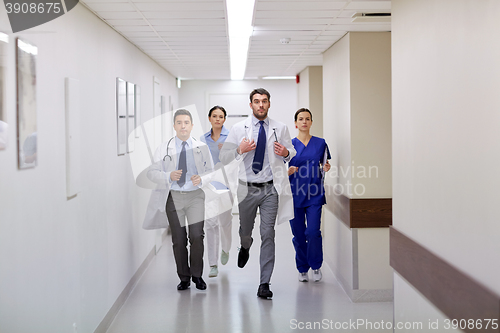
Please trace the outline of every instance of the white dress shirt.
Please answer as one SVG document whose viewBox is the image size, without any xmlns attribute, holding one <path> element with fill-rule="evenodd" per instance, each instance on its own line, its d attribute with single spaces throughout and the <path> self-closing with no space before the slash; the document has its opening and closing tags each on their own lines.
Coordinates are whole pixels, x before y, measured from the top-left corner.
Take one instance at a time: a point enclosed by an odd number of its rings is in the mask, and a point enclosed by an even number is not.
<svg viewBox="0 0 500 333">
<path fill-rule="evenodd" d="M 262 183 L 267 182 L 273 179 L 272 170 L 270 166 L 267 148 L 267 141 L 266 143 L 266 150 L 264 154 L 264 158 L 262 170 L 258 173 L 256 175 L 252 169 L 252 166 L 256 149 L 250 151 L 244 154 L 243 158 L 244 168 L 240 168 L 239 173 L 239 178 L 243 181 L 247 182 Z M 253 133 L 252 136 L 254 139 L 257 146 L 258 143 L 259 131 L 261 126 L 259 121 L 252 113 L 252 129 Z M 263 126 L 266 132 L 266 139 L 269 135 L 269 117 L 265 117 Z"/>
</svg>

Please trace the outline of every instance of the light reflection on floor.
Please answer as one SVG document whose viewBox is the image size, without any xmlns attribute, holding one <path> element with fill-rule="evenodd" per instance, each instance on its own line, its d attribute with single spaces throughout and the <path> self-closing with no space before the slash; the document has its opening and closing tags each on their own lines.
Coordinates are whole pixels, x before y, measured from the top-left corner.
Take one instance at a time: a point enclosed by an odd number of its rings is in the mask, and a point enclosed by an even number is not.
<svg viewBox="0 0 500 333">
<path fill-rule="evenodd" d="M 389 302 L 381 303 L 351 303 L 327 266 L 323 267 L 323 280 L 318 283 L 311 282 L 299 283 L 294 262 L 294 251 L 289 224 L 278 225 L 276 229 L 276 262 L 271 285 L 274 296 L 272 300 L 259 299 L 256 295 L 259 282 L 259 242 L 258 223 L 254 231 L 254 243 L 250 251 L 250 259 L 245 268 L 241 269 L 236 266 L 239 239 L 237 235 L 238 215 L 233 218 L 233 242 L 228 265 L 219 265 L 219 276 L 215 278 L 208 278 L 209 268 L 205 254 L 205 268 L 203 277 L 208 286 L 206 291 L 198 291 L 192 283 L 190 290 L 177 291 L 176 286 L 179 282 L 175 268 L 170 237 L 166 239 L 161 249 L 145 273 L 110 327 L 107 333 L 165 333 L 178 332 L 201 333 L 294 332 L 369 332 L 364 329 L 335 329 L 334 323 L 343 323 L 360 319 L 373 322 L 392 321 L 393 304 Z M 308 323 L 318 329 L 307 329 Z M 392 330 L 377 330 L 377 332 L 392 332 Z"/>
</svg>

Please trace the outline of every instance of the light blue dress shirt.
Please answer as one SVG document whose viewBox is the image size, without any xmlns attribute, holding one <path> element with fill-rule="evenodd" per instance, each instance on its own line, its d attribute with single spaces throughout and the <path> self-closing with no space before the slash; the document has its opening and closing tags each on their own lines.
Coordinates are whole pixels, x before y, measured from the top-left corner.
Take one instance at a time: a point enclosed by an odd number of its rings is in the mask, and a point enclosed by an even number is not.
<svg viewBox="0 0 500 333">
<path fill-rule="evenodd" d="M 181 187 L 178 185 L 177 181 L 172 182 L 171 190 L 182 191 L 193 191 L 198 189 L 201 184 L 201 182 L 198 186 L 194 186 L 191 180 L 191 177 L 198 174 L 194 158 L 192 138 L 188 138 L 186 146 L 186 153 L 187 169 L 186 180 L 185 184 Z M 174 170 L 179 170 L 178 165 L 179 161 L 179 157 L 182 149 L 182 140 L 175 136 L 175 140 L 177 156 L 177 165 Z"/>
<path fill-rule="evenodd" d="M 202 135 L 200 139 L 209 146 L 210 151 L 213 159 L 214 165 L 215 165 L 220 162 L 219 156 L 220 150 L 218 146 L 220 143 L 224 143 L 226 140 L 229 133 L 229 129 L 228 131 L 227 128 L 223 126 L 221 132 L 219 139 L 216 141 L 213 140 L 211 136 L 212 134 L 212 130 L 209 131 L 203 135 Z"/>
<path fill-rule="evenodd" d="M 219 139 L 216 141 L 213 140 L 211 136 L 212 134 L 212 130 L 209 130 L 206 134 L 202 135 L 200 139 L 207 144 L 210 150 L 214 164 L 215 165 L 220 162 L 219 156 L 220 152 L 218 145 L 225 142 L 229 133 L 226 127 L 223 126 L 221 132 Z M 228 188 L 225 185 L 216 181 L 210 182 L 215 188 L 219 190 Z"/>
</svg>

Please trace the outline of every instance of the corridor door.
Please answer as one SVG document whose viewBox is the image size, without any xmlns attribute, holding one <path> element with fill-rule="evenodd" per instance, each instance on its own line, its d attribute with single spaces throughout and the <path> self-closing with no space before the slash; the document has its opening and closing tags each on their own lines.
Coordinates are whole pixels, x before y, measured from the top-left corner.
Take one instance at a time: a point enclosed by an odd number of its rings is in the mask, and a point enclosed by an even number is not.
<svg viewBox="0 0 500 333">
<path fill-rule="evenodd" d="M 209 93 L 206 99 L 208 103 L 206 107 L 207 112 L 215 105 L 219 105 L 225 108 L 227 115 L 225 126 L 230 130 L 232 126 L 238 122 L 246 119 L 250 114 L 251 110 L 249 106 L 249 93 L 245 92 L 243 93 Z M 207 128 L 210 127 L 209 123 Z"/>
</svg>

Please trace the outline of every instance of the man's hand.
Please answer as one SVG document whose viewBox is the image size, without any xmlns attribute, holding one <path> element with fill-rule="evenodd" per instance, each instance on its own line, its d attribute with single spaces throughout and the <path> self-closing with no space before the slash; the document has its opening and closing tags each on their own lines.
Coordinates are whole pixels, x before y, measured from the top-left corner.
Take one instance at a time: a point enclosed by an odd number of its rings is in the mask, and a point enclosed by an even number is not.
<svg viewBox="0 0 500 333">
<path fill-rule="evenodd" d="M 191 178 L 191 180 L 194 186 L 198 186 L 199 185 L 201 181 L 201 177 L 198 175 L 193 175 Z"/>
<path fill-rule="evenodd" d="M 244 138 L 242 142 L 240 144 L 237 150 L 238 154 L 243 154 L 255 149 L 256 149 L 256 145 L 254 140 L 252 139 L 250 142 L 248 139 Z"/>
<path fill-rule="evenodd" d="M 292 173 L 293 175 L 296 171 L 297 173 L 298 167 L 292 166 L 290 166 L 288 170 L 288 176 L 292 175 Z"/>
<path fill-rule="evenodd" d="M 324 164 L 323 169 L 326 173 L 327 172 L 330 170 L 331 166 L 329 163 L 329 161 L 326 161 L 325 166 Z"/>
<path fill-rule="evenodd" d="M 182 174 L 182 170 L 175 170 L 170 173 L 170 177 L 172 181 L 178 181 L 180 178 Z"/>
<path fill-rule="evenodd" d="M 274 150 L 275 154 L 279 155 L 280 156 L 284 157 L 288 156 L 289 153 L 286 147 L 281 144 L 277 142 L 275 142 L 274 145 Z"/>
</svg>

